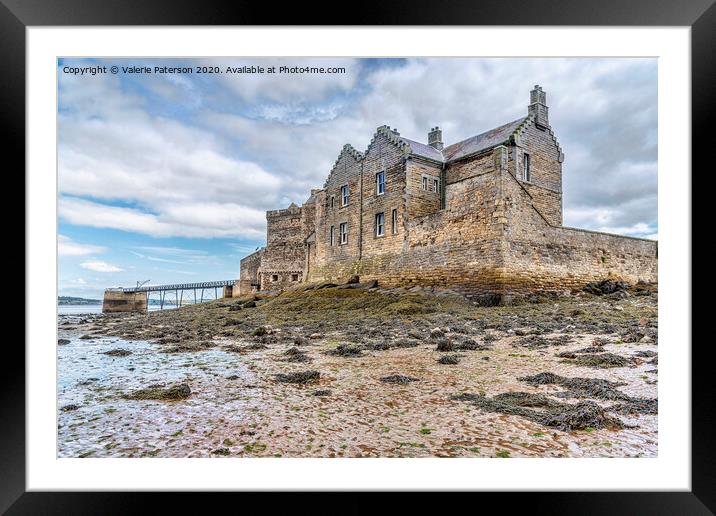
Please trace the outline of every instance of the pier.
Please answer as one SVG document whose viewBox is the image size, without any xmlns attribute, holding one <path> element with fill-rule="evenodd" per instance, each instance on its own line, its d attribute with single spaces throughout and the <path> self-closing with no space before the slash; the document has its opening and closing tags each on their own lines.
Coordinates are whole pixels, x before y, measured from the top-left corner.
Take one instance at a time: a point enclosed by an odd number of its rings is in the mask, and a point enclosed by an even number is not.
<svg viewBox="0 0 716 516">
<path fill-rule="evenodd" d="M 193 283 L 186 283 L 162 285 L 149 285 L 143 286 L 110 288 L 105 290 L 102 309 L 103 313 L 124 312 L 147 312 L 150 296 L 154 292 L 159 294 L 160 309 L 171 302 L 178 307 L 184 303 L 186 293 L 186 299 L 196 304 L 212 300 L 219 299 L 219 289 L 221 289 L 221 297 L 232 297 L 236 279 Z"/>
</svg>

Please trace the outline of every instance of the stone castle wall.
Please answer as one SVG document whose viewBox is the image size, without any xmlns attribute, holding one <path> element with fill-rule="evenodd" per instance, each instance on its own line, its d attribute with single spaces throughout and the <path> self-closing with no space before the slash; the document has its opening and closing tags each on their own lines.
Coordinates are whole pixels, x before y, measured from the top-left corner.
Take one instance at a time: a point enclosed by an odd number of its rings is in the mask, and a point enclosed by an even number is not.
<svg viewBox="0 0 716 516">
<path fill-rule="evenodd" d="M 261 290 L 282 290 L 303 280 L 303 271 L 305 264 L 305 237 L 303 233 L 303 208 L 292 206 L 287 209 L 267 211 L 267 244 L 261 256 L 258 277 Z"/>
<path fill-rule="evenodd" d="M 513 177 L 519 180 L 532 197 L 534 206 L 547 220 L 552 226 L 562 226 L 562 168 L 563 154 L 550 128 L 539 127 L 532 123 L 528 123 L 520 130 L 514 146 L 510 146 L 510 157 L 508 168 Z M 530 172 L 530 178 L 528 182 L 524 176 L 525 155 L 529 154 Z"/>
<path fill-rule="evenodd" d="M 265 248 L 264 248 L 247 256 L 240 261 L 240 279 L 234 286 L 231 294 L 235 297 L 240 297 L 255 291 L 260 284 L 259 273 L 259 269 L 261 265 L 261 259 Z"/>
<path fill-rule="evenodd" d="M 551 226 L 534 208 L 528 191 L 510 176 L 506 176 L 503 188 L 505 199 L 507 224 L 504 240 L 504 292 L 522 294 L 538 290 L 565 290 L 583 287 L 586 283 L 608 277 L 621 279 L 631 283 L 641 281 L 658 282 L 658 242 L 573 228 Z"/>
</svg>

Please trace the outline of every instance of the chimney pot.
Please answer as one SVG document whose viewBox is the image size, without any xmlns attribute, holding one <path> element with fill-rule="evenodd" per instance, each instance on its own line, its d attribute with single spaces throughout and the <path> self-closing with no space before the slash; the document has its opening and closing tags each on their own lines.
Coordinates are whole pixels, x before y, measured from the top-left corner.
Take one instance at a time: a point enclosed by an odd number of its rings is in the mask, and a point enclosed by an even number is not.
<svg viewBox="0 0 716 516">
<path fill-rule="evenodd" d="M 440 151 L 443 149 L 442 132 L 438 126 L 431 129 L 428 135 L 428 145 Z"/>
</svg>

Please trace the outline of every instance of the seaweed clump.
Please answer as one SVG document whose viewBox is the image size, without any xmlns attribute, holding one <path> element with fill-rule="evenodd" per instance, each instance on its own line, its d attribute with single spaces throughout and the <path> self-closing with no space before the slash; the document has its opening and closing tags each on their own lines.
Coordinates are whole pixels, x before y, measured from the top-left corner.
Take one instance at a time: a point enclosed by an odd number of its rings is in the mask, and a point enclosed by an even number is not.
<svg viewBox="0 0 716 516">
<path fill-rule="evenodd" d="M 359 347 L 355 345 L 349 344 L 339 344 L 335 349 L 328 352 L 330 354 L 343 357 L 356 357 L 361 356 L 364 354 Z"/>
<path fill-rule="evenodd" d="M 611 353 L 600 353 L 596 354 L 589 354 L 576 357 L 575 362 L 579 365 L 600 368 L 605 368 L 624 367 L 633 363 L 633 361 L 622 356 Z"/>
<path fill-rule="evenodd" d="M 307 353 L 301 350 L 296 347 L 291 347 L 284 352 L 284 355 L 287 356 L 286 361 L 291 362 L 298 363 L 302 363 L 311 362 L 312 360 L 307 354 Z"/>
<path fill-rule="evenodd" d="M 289 373 L 279 373 L 275 375 L 276 381 L 284 383 L 304 384 L 315 383 L 319 381 L 321 372 L 313 370 L 308 370 L 308 371 Z"/>
<path fill-rule="evenodd" d="M 380 381 L 385 383 L 402 384 L 407 384 L 412 382 L 419 381 L 419 379 L 413 377 L 401 375 L 391 375 L 384 377 L 380 378 Z"/>
<path fill-rule="evenodd" d="M 518 379 L 534 386 L 550 384 L 557 384 L 567 389 L 554 395 L 565 398 L 590 398 L 608 401 L 615 401 L 620 402 L 605 410 L 622 414 L 657 414 L 659 402 L 655 399 L 632 397 L 615 388 L 627 384 L 620 382 L 614 382 L 602 379 L 578 378 L 579 377 L 569 378 L 560 376 L 553 373 L 545 372 L 532 376 L 522 377 Z"/>
<path fill-rule="evenodd" d="M 438 363 L 446 365 L 455 365 L 459 363 L 460 359 L 458 355 L 445 355 L 440 357 L 437 361 Z"/>
<path fill-rule="evenodd" d="M 138 390 L 124 396 L 126 399 L 137 400 L 153 400 L 176 401 L 188 398 L 192 392 L 188 384 L 180 384 L 173 386 L 165 387 L 161 384 L 155 384 L 143 389 Z"/>
<path fill-rule="evenodd" d="M 551 400 L 544 395 L 521 392 L 502 393 L 492 398 L 483 395 L 463 394 L 452 397 L 456 400 L 472 402 L 482 410 L 489 412 L 520 416 L 537 423 L 564 431 L 584 430 L 588 428 L 599 429 L 603 428 L 620 429 L 626 427 L 620 419 L 608 415 L 604 409 L 594 402 L 590 401 L 583 401 L 576 404 L 561 403 Z"/>
</svg>

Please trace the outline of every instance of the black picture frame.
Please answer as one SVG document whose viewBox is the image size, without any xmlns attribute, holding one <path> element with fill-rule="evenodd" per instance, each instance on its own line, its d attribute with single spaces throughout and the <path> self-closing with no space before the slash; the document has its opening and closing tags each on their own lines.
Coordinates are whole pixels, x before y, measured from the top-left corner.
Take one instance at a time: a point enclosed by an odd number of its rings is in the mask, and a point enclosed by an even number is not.
<svg viewBox="0 0 716 516">
<path fill-rule="evenodd" d="M 514 25 L 691 26 L 692 120 L 693 141 L 699 135 L 708 134 L 715 108 L 716 58 L 716 0 L 603 0 L 597 3 L 584 0 L 539 0 L 508 2 L 503 0 L 438 2 L 421 0 L 374 4 L 369 8 L 357 7 L 348 13 L 334 4 L 294 2 L 277 7 L 272 3 L 239 1 L 230 2 L 174 0 L 108 0 L 91 2 L 80 0 L 0 0 L 0 64 L 0 92 L 3 119 L 2 132 L 6 147 L 5 160 L 13 155 L 18 167 L 25 168 L 25 29 L 30 26 L 197 25 Z M 708 384 L 708 345 L 692 347 L 692 492 L 610 492 L 510 493 L 508 507 L 513 510 L 523 507 L 531 512 L 555 514 L 711 514 L 716 510 L 716 458 L 714 454 L 714 388 Z M 147 512 L 149 499 L 161 497 L 162 511 L 168 512 L 173 504 L 187 511 L 195 501 L 182 494 L 161 494 L 25 492 L 25 357 L 23 348 L 16 347 L 6 351 L 4 363 L 13 365 L 2 369 L 0 395 L 1 438 L 0 443 L 0 511 L 10 514 L 102 514 Z M 702 162 L 708 173 L 714 165 L 706 166 L 710 144 L 692 144 L 693 167 Z M 226 502 L 226 497 L 210 493 L 212 504 L 203 496 L 202 509 Z M 506 493 L 483 493 L 496 501 Z M 249 500 L 242 494 L 243 503 L 250 507 L 255 495 Z M 690 171 L 682 171 L 686 181 Z M 680 343 L 686 350 L 689 343 Z"/>
</svg>

